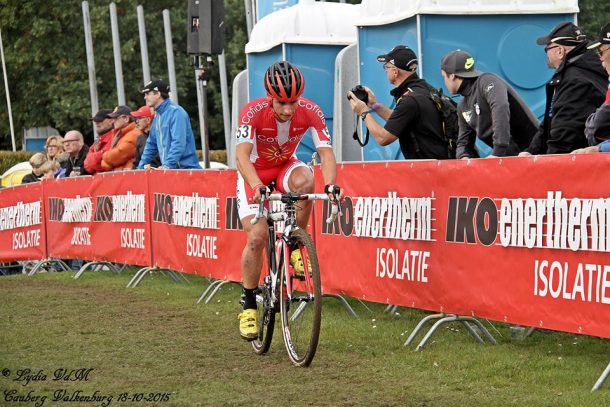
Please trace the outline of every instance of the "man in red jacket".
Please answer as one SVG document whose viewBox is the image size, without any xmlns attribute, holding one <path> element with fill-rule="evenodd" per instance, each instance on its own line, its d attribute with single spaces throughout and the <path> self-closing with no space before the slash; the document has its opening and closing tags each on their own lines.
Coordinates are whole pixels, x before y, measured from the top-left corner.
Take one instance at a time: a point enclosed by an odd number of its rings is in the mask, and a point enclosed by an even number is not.
<svg viewBox="0 0 610 407">
<path fill-rule="evenodd" d="M 84 165 L 87 172 L 92 175 L 103 170 L 101 164 L 103 153 L 108 149 L 114 134 L 113 128 L 115 119 L 108 116 L 113 110 L 106 109 L 102 109 L 95 114 L 91 119 L 94 123 L 97 133 L 99 137 L 90 148 L 85 160 Z"/>
</svg>

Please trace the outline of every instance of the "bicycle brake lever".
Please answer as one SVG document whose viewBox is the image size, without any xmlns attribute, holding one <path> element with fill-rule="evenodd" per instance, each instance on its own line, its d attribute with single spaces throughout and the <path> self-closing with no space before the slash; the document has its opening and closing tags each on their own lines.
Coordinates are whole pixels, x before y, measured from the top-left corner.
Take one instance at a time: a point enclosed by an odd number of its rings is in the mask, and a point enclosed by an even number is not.
<svg viewBox="0 0 610 407">
<path fill-rule="evenodd" d="M 252 218 L 250 222 L 253 226 L 254 225 L 259 222 L 258 221 L 258 220 L 263 217 L 264 207 L 264 203 L 266 199 L 266 194 L 262 194 L 261 197 L 259 205 L 259 209 L 258 212 L 253 219 Z"/>
<path fill-rule="evenodd" d="M 326 223 L 329 224 L 333 223 L 334 222 L 336 218 L 338 213 L 342 213 L 341 212 L 337 203 L 331 203 L 331 212 L 330 216 L 326 219 Z"/>
</svg>

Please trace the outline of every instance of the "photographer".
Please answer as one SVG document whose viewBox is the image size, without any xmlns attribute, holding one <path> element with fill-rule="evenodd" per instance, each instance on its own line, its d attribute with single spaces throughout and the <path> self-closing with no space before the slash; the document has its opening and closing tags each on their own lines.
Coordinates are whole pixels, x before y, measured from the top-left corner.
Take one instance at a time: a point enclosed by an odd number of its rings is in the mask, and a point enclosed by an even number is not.
<svg viewBox="0 0 610 407">
<path fill-rule="evenodd" d="M 393 110 L 378 103 L 374 93 L 367 87 L 355 88 L 347 94 L 351 108 L 363 121 L 377 142 L 383 146 L 388 145 L 398 139 L 403 154 L 406 159 L 449 159 L 448 145 L 444 135 L 441 115 L 430 97 L 430 91 L 435 89 L 424 80 L 419 78 L 416 72 L 418 64 L 417 57 L 412 49 L 402 45 L 398 45 L 385 55 L 378 56 L 377 60 L 382 63 L 388 80 L 392 85 L 396 86 L 390 93 L 394 98 L 396 105 Z M 382 119 L 386 120 L 385 126 L 381 126 L 373 116 L 372 112 L 377 113 Z"/>
</svg>

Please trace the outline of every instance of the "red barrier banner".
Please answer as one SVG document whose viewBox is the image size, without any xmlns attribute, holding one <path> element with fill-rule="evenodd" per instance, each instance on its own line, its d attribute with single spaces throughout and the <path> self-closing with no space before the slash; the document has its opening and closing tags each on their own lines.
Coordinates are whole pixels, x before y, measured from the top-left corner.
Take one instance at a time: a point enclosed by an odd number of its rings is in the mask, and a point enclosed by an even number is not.
<svg viewBox="0 0 610 407">
<path fill-rule="evenodd" d="M 245 236 L 238 218 L 235 194 L 236 171 L 201 171 L 157 171 L 149 171 L 150 197 L 152 204 L 152 217 L 153 257 L 155 266 L 203 276 L 236 281 L 241 281 L 241 255 L 245 242 Z"/>
<path fill-rule="evenodd" d="M 143 266 L 151 266 L 151 239 L 150 230 L 147 174 L 143 171 L 131 171 L 100 174 L 93 177 L 78 177 L 43 181 L 47 223 L 49 256 L 60 258 L 75 258 L 100 261 L 108 261 Z"/>
<path fill-rule="evenodd" d="M 501 321 L 591 335 L 610 337 L 610 217 L 610 189 L 598 179 L 610 162 L 610 155 L 591 155 L 475 160 L 348 164 L 341 166 L 337 179 L 348 195 L 344 205 L 344 216 L 331 225 L 324 224 L 324 213 L 316 219 L 316 243 L 322 267 L 324 289 L 328 292 L 338 292 L 369 300 L 449 313 L 478 316 Z M 325 212 L 327 208 L 319 204 L 317 212 Z M 321 177 L 316 175 L 319 190 Z"/>
<path fill-rule="evenodd" d="M 45 233 L 45 225 L 43 221 L 42 188 L 41 183 L 34 183 L 3 189 L 0 194 L 0 262 L 7 262 L 19 260 L 30 260 L 43 259 L 47 257 Z"/>
</svg>

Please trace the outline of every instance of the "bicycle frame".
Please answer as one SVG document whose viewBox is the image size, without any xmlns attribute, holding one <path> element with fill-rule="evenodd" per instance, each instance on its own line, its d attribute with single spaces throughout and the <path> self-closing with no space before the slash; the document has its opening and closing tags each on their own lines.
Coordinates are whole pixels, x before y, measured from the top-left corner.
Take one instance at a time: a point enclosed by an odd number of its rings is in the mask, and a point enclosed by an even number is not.
<svg viewBox="0 0 610 407">
<path fill-rule="evenodd" d="M 268 227 L 268 249 L 269 275 L 270 281 L 268 282 L 271 286 L 271 299 L 274 304 L 279 300 L 277 291 L 277 287 L 280 271 L 278 267 L 280 257 L 283 257 L 281 264 L 286 265 L 289 261 L 289 257 L 287 247 L 290 237 L 294 230 L 299 229 L 299 227 L 296 223 L 296 209 L 293 202 L 283 203 L 289 207 L 284 210 L 273 212 L 270 207 L 267 219 Z M 276 222 L 284 222 L 282 231 L 276 230 Z M 286 281 L 286 286 L 289 294 L 291 291 L 291 281 Z M 272 201 L 281 201 L 281 199 L 268 199 Z M 314 198 L 321 199 L 318 193 Z"/>
</svg>

